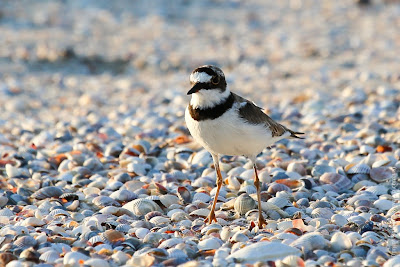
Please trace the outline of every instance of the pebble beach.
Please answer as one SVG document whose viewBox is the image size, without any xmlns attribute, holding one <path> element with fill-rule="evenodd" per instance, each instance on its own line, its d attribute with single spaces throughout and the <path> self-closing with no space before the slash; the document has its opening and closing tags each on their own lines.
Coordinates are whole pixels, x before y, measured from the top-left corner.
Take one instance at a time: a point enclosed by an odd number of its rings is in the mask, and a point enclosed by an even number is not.
<svg viewBox="0 0 400 267">
<path fill-rule="evenodd" d="M 351 1 L 292 0 L 288 1 L 235 0 L 175 1 L 88 1 L 22 1 L 1 1 L 0 11 L 0 266 L 14 267 L 87 266 L 100 267 L 129 266 L 233 267 L 246 266 L 373 266 L 400 267 L 400 2 L 395 0 Z M 216 192 L 216 174 L 210 154 L 192 139 L 185 124 L 184 112 L 188 103 L 189 75 L 194 68 L 207 64 L 219 66 L 225 73 L 229 88 L 237 94 L 252 100 L 272 118 L 293 130 L 305 133 L 305 139 L 285 139 L 266 149 L 256 158 L 262 187 L 261 206 L 268 225 L 262 230 L 257 225 L 257 197 L 252 166 L 245 157 L 222 156 L 220 165 L 224 181 L 216 207 L 217 223 L 205 224 Z"/>
</svg>

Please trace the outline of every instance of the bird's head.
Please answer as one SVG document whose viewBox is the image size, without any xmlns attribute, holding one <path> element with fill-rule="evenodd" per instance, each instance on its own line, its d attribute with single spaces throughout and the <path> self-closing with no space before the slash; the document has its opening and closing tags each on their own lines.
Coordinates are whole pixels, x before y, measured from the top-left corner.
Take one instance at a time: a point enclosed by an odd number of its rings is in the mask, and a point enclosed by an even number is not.
<svg viewBox="0 0 400 267">
<path fill-rule="evenodd" d="M 195 106 L 202 107 L 209 107 L 219 103 L 225 99 L 230 93 L 227 87 L 225 76 L 221 69 L 215 66 L 209 65 L 205 65 L 195 69 L 190 75 L 190 83 L 192 87 L 187 93 L 188 95 L 192 95 L 192 99 L 191 104 Z"/>
</svg>

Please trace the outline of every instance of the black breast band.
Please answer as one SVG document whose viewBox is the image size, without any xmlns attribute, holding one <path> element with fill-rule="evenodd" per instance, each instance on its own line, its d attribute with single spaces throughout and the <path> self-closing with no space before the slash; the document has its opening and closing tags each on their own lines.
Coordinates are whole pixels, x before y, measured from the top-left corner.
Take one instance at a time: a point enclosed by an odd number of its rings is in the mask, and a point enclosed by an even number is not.
<svg viewBox="0 0 400 267">
<path fill-rule="evenodd" d="M 189 111 L 192 118 L 197 121 L 207 120 L 211 119 L 215 119 L 221 116 L 228 110 L 233 106 L 234 101 L 234 97 L 232 93 L 231 93 L 227 99 L 221 103 L 211 108 L 202 109 L 198 108 L 193 108 L 192 105 L 189 105 Z"/>
</svg>

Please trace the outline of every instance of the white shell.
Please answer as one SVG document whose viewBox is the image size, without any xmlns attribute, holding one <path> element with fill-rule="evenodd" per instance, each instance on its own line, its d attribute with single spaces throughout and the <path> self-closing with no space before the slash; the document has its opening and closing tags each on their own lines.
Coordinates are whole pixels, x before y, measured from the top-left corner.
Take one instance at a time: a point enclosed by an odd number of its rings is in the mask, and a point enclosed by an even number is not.
<svg viewBox="0 0 400 267">
<path fill-rule="evenodd" d="M 211 199 L 210 195 L 207 194 L 202 192 L 197 192 L 193 197 L 192 202 L 199 201 L 204 203 L 208 203 Z"/>
<path fill-rule="evenodd" d="M 386 211 L 392 208 L 394 204 L 392 201 L 385 199 L 379 199 L 375 201 L 374 204 L 375 207 L 382 211 Z"/>
<path fill-rule="evenodd" d="M 266 202 L 269 203 L 273 204 L 280 208 L 282 208 L 286 206 L 289 206 L 290 204 L 290 203 L 287 198 L 279 197 L 274 197 L 270 199 Z"/>
<path fill-rule="evenodd" d="M 143 239 L 150 231 L 149 229 L 145 228 L 138 228 L 137 230 L 136 228 L 135 234 L 138 238 Z"/>
<path fill-rule="evenodd" d="M 354 174 L 358 173 L 369 174 L 371 170 L 371 169 L 368 165 L 363 163 L 360 163 L 350 167 L 347 171 L 348 174 Z"/>
<path fill-rule="evenodd" d="M 300 249 L 304 249 L 306 251 L 311 251 L 315 249 L 323 249 L 329 245 L 329 242 L 322 235 L 322 234 L 315 232 L 311 232 L 313 233 L 309 233 L 305 234 L 298 239 L 292 242 L 291 245 L 292 246 Z"/>
<path fill-rule="evenodd" d="M 69 252 L 64 255 L 63 263 L 64 265 L 75 266 L 79 266 L 81 260 L 85 261 L 89 259 L 89 257 L 81 253 L 77 252 Z"/>
<path fill-rule="evenodd" d="M 45 252 L 38 258 L 41 260 L 47 263 L 51 264 L 55 262 L 56 260 L 60 258 L 60 254 L 56 251 L 54 250 L 49 250 Z"/>
<path fill-rule="evenodd" d="M 158 247 L 159 248 L 163 248 L 167 249 L 172 248 L 178 244 L 183 243 L 184 241 L 183 239 L 179 238 L 172 238 L 167 240 L 166 240 L 161 243 Z"/>
<path fill-rule="evenodd" d="M 331 241 L 331 247 L 333 251 L 338 252 L 343 251 L 341 250 L 349 249 L 352 247 L 352 243 L 350 238 L 345 234 L 341 232 L 337 232 L 332 236 Z"/>
<path fill-rule="evenodd" d="M 206 239 L 199 242 L 197 246 L 199 250 L 205 251 L 206 250 L 218 249 L 218 248 L 222 246 L 223 242 L 223 241 L 218 238 L 212 237 L 207 239 Z"/>
<path fill-rule="evenodd" d="M 236 200 L 234 204 L 234 208 L 236 212 L 237 212 L 241 215 L 243 215 L 250 210 L 254 209 L 257 205 L 253 198 L 251 198 L 248 194 L 244 193 L 245 194 L 241 194 Z"/>
<path fill-rule="evenodd" d="M 171 221 L 167 218 L 162 216 L 156 216 L 152 218 L 151 218 L 149 222 L 157 226 L 162 226 L 167 224 Z"/>
<path fill-rule="evenodd" d="M 136 199 L 130 202 L 129 202 L 122 207 L 132 212 L 136 215 L 139 216 L 144 215 L 152 211 L 160 211 L 160 208 L 154 201 L 146 199 Z"/>
<path fill-rule="evenodd" d="M 398 256 L 393 257 L 387 261 L 383 264 L 383 267 L 395 267 L 400 265 L 400 255 L 396 255 Z"/>
<path fill-rule="evenodd" d="M 170 206 L 174 204 L 179 204 L 179 197 L 176 197 L 178 196 L 167 194 L 169 195 L 162 195 L 159 197 L 161 202 L 164 206 L 168 208 Z"/>
<path fill-rule="evenodd" d="M 373 193 L 378 196 L 382 195 L 387 194 L 389 190 L 387 186 L 381 185 L 378 185 L 374 186 L 370 186 L 365 189 L 365 191 L 368 191 Z"/>
<path fill-rule="evenodd" d="M 331 219 L 331 218 L 334 214 L 330 209 L 326 208 L 317 208 L 313 210 L 311 214 L 313 218 L 320 218 Z"/>
<path fill-rule="evenodd" d="M 207 217 L 209 215 L 210 211 L 209 209 L 203 208 L 202 209 L 198 209 L 193 211 L 193 212 L 190 213 L 190 216 L 194 216 Z"/>
<path fill-rule="evenodd" d="M 258 262 L 273 261 L 284 258 L 291 255 L 300 256 L 301 252 L 297 249 L 293 247 L 281 243 L 275 242 L 260 242 L 247 246 L 232 253 L 228 258 L 234 260 L 235 262 L 246 263 L 253 263 Z"/>
</svg>

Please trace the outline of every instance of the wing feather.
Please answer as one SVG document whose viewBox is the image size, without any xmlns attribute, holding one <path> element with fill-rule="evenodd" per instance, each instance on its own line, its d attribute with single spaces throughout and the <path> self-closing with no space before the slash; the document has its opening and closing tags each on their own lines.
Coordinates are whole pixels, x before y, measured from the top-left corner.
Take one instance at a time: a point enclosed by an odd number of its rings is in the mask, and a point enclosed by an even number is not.
<svg viewBox="0 0 400 267">
<path fill-rule="evenodd" d="M 289 129 L 275 121 L 262 111 L 262 108 L 258 107 L 254 103 L 249 101 L 238 95 L 233 94 L 236 101 L 240 103 L 240 105 L 238 110 L 240 115 L 242 119 L 246 120 L 249 124 L 264 124 L 266 128 L 268 128 L 271 132 L 273 137 L 278 137 L 283 135 L 287 132 L 291 133 L 290 137 L 299 138 L 296 134 L 301 134 L 303 133 L 293 131 Z"/>
</svg>

